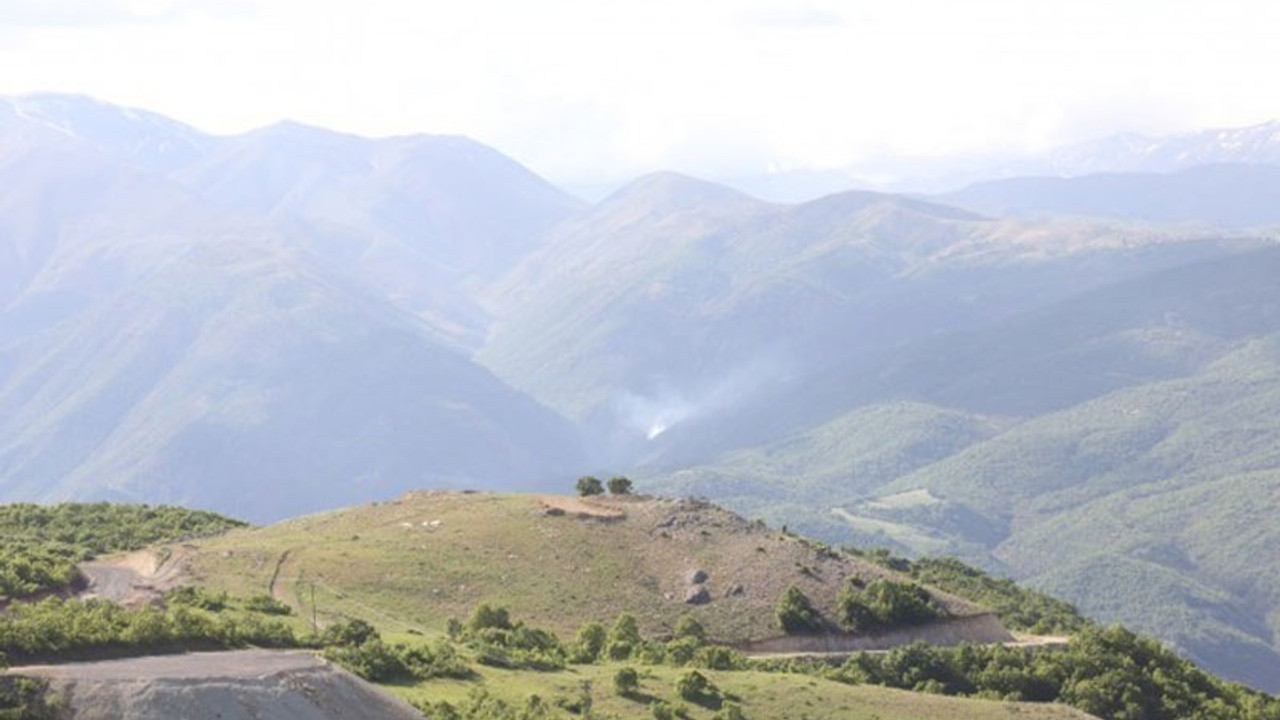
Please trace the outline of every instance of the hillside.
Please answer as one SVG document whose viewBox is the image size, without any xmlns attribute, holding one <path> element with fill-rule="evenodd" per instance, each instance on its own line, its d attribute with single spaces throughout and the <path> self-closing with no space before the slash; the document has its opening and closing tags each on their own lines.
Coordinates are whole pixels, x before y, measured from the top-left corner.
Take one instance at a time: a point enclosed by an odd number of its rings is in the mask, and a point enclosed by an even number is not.
<svg viewBox="0 0 1280 720">
<path fill-rule="evenodd" d="M 291 125 L 241 137 L 212 137 L 163 118 L 74 97 L 40 96 L 3 102 L 0 145 L 0 493 L 6 499 L 106 499 L 182 503 L 263 520 L 396 494 L 423 484 L 453 486 L 503 480 L 526 490 L 577 465 L 576 429 L 471 361 L 468 348 L 482 332 L 480 312 L 461 286 L 506 265 L 529 248 L 541 229 L 572 212 L 577 203 L 491 149 L 463 139 L 423 137 L 376 141 Z M 466 249 L 467 257 L 444 257 L 430 243 Z M 387 207 L 369 208 L 370 197 L 396 205 L 397 225 Z M 357 206 L 338 205 L 336 194 Z"/>
<path fill-rule="evenodd" d="M 877 564 L 780 533 L 703 502 L 632 497 L 576 499 L 553 496 L 434 492 L 412 493 L 394 501 L 295 519 L 265 528 L 233 532 L 219 538 L 198 542 L 187 564 L 193 583 L 245 595 L 269 591 L 304 613 L 310 612 L 313 583 L 321 617 L 364 616 L 390 629 L 442 631 L 450 618 L 465 618 L 479 603 L 507 606 L 515 616 L 568 637 L 587 619 L 608 623 L 624 611 L 634 614 L 645 634 L 667 634 L 683 614 L 699 619 L 711 636 L 730 643 L 781 635 L 773 610 L 789 586 L 798 586 L 827 618 L 835 618 L 836 597 L 851 577 L 866 581 L 896 575 Z M 943 593 L 934 593 L 935 600 L 957 617 L 982 613 L 981 608 Z"/>
<path fill-rule="evenodd" d="M 23 675 L 48 681 L 50 691 L 58 695 L 60 707 L 70 710 L 75 720 L 169 720 L 180 717 L 189 720 L 329 720 L 343 717 L 352 720 L 413 720 L 422 714 L 340 668 L 336 668 L 310 654 L 251 650 L 222 653 L 206 653 L 21 668 Z"/>
<path fill-rule="evenodd" d="M 938 200 L 983 213 L 1005 217 L 1066 215 L 1120 218 L 1136 221 L 1189 224 L 1238 228 L 1280 225 L 1280 211 L 1276 210 L 1274 200 L 1280 193 L 1280 165 L 1221 164 L 1197 166 L 1166 174 L 1150 173 L 1111 173 L 1068 178 L 1050 177 L 1023 177 L 981 182 L 958 191 L 938 196 Z"/>
<path fill-rule="evenodd" d="M 882 353 L 901 344 L 993 322 L 1094 287 L 1225 251 L 1219 239 L 1137 232 L 1130 228 L 1077 222 L 1039 225 L 989 219 L 952 208 L 891 195 L 846 193 L 795 206 L 767 204 L 711 184 L 668 174 L 642 178 L 575 219 L 557 227 L 543 245 L 485 293 L 485 307 L 495 316 L 490 338 L 477 357 L 503 379 L 590 429 L 600 463 L 629 463 L 652 452 L 652 438 L 668 443 L 676 425 L 732 423 L 744 419 L 743 407 L 766 400 L 788 382 Z M 751 438 L 753 444 L 796 428 L 786 415 Z"/>
<path fill-rule="evenodd" d="M 1274 474 L 1275 344 L 1280 336 L 1279 256 L 1272 236 L 1091 218 L 1002 218 L 1019 203 L 970 210 L 901 195 L 851 191 L 788 206 L 670 172 L 643 177 L 589 209 L 496 151 L 460 137 L 365 138 L 289 123 L 222 138 L 152 114 L 67 95 L 0 100 L 0 500 L 86 498 L 182 503 L 266 522 L 339 505 L 385 500 L 417 487 L 542 492 L 584 472 L 634 476 L 642 489 L 707 496 L 744 515 L 842 544 L 888 545 L 900 552 L 947 552 L 1055 590 L 1103 619 L 1124 619 L 1231 677 L 1276 689 L 1279 584 L 1265 517 Z M 1088 202 L 1058 210 L 1249 225 L 1269 221 L 1272 167 L 1222 164 L 1154 178 L 1081 178 L 1050 184 Z M 1267 163 L 1274 126 L 1147 148 L 1152 159 Z M 679 571 L 615 557 L 609 563 L 653 577 L 661 591 L 639 588 L 655 628 L 668 624 L 664 592 L 682 604 Z M 306 558 L 305 533 L 272 528 L 264 567 Z M 478 596 L 470 580 L 447 576 L 451 585 L 405 584 L 449 599 L 448 613 L 463 615 Z M 557 588 L 614 610 L 621 601 L 574 574 L 556 574 Z M 392 597 L 385 604 L 400 628 L 440 628 L 446 610 L 404 617 Z M 337 566 L 340 539 L 311 560 Z M 538 590 L 540 612 L 554 613 L 549 581 Z M 727 633 L 768 619 L 760 605 Z M 483 592 L 504 597 L 491 577 Z"/>
<path fill-rule="evenodd" d="M 708 495 L 834 541 L 887 544 L 914 552 L 956 554 L 1046 586 L 1100 618 L 1115 619 L 1159 635 L 1210 667 L 1264 687 L 1276 687 L 1272 620 L 1277 601 L 1267 530 L 1235 534 L 1251 506 L 1269 507 L 1269 480 L 1274 471 L 1275 347 L 1280 305 L 1271 279 L 1280 267 L 1275 249 L 1265 248 L 1145 275 L 1079 295 L 987 327 L 936 338 L 795 385 L 768 405 L 772 414 L 818 421 L 773 441 L 729 450 L 710 463 L 652 469 L 649 487 Z M 819 410 L 871 403 L 827 421 Z"/>
</svg>

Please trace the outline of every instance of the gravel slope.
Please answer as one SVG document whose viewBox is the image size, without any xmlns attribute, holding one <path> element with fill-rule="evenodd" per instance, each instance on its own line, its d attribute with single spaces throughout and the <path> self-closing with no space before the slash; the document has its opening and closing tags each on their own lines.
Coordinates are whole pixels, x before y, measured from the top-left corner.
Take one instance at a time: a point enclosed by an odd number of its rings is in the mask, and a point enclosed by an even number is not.
<svg viewBox="0 0 1280 720">
<path fill-rule="evenodd" d="M 242 651 L 199 653 L 60 665 L 13 668 L 13 673 L 45 678 L 68 706 L 70 720 L 327 720 L 420 720 L 421 715 L 408 705 L 356 677 L 308 653 L 250 650 Z"/>
</svg>

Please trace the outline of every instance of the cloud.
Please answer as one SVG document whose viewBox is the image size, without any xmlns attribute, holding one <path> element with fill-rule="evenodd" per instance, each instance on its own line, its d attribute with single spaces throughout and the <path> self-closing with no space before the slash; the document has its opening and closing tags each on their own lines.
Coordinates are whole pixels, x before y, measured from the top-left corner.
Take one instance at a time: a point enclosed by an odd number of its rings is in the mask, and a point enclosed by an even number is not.
<svg viewBox="0 0 1280 720">
<path fill-rule="evenodd" d="M 744 25 L 770 29 L 810 30 L 839 28 L 847 24 L 847 18 L 835 9 L 813 5 L 794 6 L 790 5 L 779 5 L 775 6 L 756 8 L 738 13 L 738 19 Z"/>
<path fill-rule="evenodd" d="M 91 28 L 132 24 L 164 22 L 197 14 L 222 17 L 242 15 L 250 11 L 249 3 L 235 0 L 213 4 L 196 0 L 5 0 L 0 6 L 0 26 L 10 29 L 73 28 Z"/>
</svg>

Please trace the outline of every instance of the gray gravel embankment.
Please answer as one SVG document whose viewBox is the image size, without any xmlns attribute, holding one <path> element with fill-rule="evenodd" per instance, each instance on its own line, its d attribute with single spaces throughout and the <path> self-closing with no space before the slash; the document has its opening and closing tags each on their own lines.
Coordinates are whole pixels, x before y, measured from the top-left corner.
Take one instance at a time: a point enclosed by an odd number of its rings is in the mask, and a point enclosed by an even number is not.
<svg viewBox="0 0 1280 720">
<path fill-rule="evenodd" d="M 14 673 L 45 678 L 70 709 L 70 720 L 321 720 L 420 720 L 421 715 L 408 705 L 360 679 L 308 653 L 254 650 L 161 656 L 72 664 L 13 668 Z"/>
</svg>

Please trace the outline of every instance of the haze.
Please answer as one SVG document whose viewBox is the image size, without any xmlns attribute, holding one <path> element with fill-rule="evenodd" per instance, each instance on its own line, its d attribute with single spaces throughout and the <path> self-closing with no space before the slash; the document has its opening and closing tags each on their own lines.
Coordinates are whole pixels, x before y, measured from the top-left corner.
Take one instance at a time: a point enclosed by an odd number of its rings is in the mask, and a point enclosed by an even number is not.
<svg viewBox="0 0 1280 720">
<path fill-rule="evenodd" d="M 64 90 L 155 110 L 216 133 L 238 132 L 286 118 L 360 134 L 457 133 L 491 144 L 559 184 L 587 192 L 655 169 L 672 169 L 721 180 L 789 171 L 839 170 L 868 185 L 892 183 L 941 158 L 1023 154 L 1120 132 L 1162 133 L 1258 123 L 1280 116 L 1280 92 L 1266 75 L 1280 60 L 1271 30 L 1280 25 L 1280 5 L 1234 0 L 1211 3 L 1126 0 L 1115 2 L 1031 3 L 1014 0 L 869 2 L 704 1 L 586 2 L 581 0 L 440 2 L 318 0 L 8 0 L 0 8 L 0 94 Z"/>
</svg>

